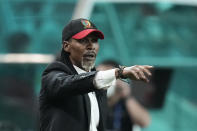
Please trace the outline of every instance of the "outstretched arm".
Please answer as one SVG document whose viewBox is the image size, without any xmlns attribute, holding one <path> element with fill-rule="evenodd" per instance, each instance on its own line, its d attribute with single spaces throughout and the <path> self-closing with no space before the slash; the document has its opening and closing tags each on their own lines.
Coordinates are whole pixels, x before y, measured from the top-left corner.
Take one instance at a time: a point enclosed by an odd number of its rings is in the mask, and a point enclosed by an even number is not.
<svg viewBox="0 0 197 131">
<path fill-rule="evenodd" d="M 149 82 L 149 80 L 147 76 L 151 76 L 150 68 L 151 70 L 153 67 L 154 66 L 144 65 L 134 65 L 136 66 L 125 67 L 122 72 L 121 75 L 122 76 L 125 78 L 127 78 L 133 80 L 137 80 L 142 81 Z M 116 77 L 117 78 L 118 78 L 120 74 L 119 75 L 119 70 L 121 70 L 117 68 L 115 73 Z"/>
</svg>

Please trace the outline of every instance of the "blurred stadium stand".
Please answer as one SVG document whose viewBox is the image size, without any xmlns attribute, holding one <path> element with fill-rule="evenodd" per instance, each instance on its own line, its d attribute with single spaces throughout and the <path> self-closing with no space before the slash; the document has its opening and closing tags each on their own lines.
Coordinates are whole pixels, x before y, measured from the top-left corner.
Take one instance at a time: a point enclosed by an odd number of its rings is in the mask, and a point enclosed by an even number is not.
<svg viewBox="0 0 197 131">
<path fill-rule="evenodd" d="M 41 74 L 47 63 L 53 60 L 61 48 L 61 32 L 63 27 L 70 19 L 81 16 L 91 19 L 105 34 L 105 40 L 100 42 L 100 50 L 97 61 L 97 64 L 106 59 L 110 58 L 119 61 L 124 65 L 145 64 L 154 65 L 159 72 L 155 75 L 166 84 L 153 82 L 154 88 L 146 88 L 151 86 L 143 84 L 141 92 L 146 91 L 151 91 L 154 97 L 152 107 L 158 108 L 150 108 L 152 119 L 151 125 L 143 131 L 196 131 L 197 127 L 196 123 L 197 119 L 197 90 L 196 86 L 197 70 L 197 46 L 196 42 L 197 34 L 197 1 L 193 0 L 171 0 L 171 2 L 163 2 L 156 0 L 101 0 L 99 1 L 87 0 L 0 0 L 0 95 L 0 124 L 4 122 L 15 125 L 23 131 L 33 131 L 37 129 L 36 101 L 40 87 L 40 82 Z M 147 94 L 140 93 L 139 100 L 144 98 Z M 167 89 L 161 93 L 159 89 Z M 160 103 L 155 102 L 161 97 Z M 21 58 L 26 60 L 18 62 Z M 158 95 L 160 92 L 163 96 Z"/>
</svg>

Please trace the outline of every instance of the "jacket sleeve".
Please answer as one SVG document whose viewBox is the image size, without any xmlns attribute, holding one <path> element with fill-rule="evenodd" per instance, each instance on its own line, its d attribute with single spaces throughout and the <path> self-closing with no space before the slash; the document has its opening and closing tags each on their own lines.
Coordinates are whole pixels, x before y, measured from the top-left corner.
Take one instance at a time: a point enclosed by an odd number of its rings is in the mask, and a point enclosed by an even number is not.
<svg viewBox="0 0 197 131">
<path fill-rule="evenodd" d="M 77 95 L 88 93 L 92 91 L 97 90 L 94 86 L 93 82 L 94 76 L 95 78 L 96 71 L 85 73 L 80 74 L 70 75 L 64 72 L 60 71 L 52 71 L 47 74 L 43 75 L 42 80 L 42 88 L 44 88 L 44 89 L 50 97 L 57 97 Z"/>
</svg>

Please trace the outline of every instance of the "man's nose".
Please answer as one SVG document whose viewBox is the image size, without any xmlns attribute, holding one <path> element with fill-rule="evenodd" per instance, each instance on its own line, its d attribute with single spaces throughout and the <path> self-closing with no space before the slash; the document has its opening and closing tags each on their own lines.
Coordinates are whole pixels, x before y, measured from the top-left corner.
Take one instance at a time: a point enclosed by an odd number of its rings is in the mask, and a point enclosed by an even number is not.
<svg viewBox="0 0 197 131">
<path fill-rule="evenodd" d="M 95 48 L 94 44 L 89 40 L 89 41 L 87 45 L 87 49 L 90 50 L 94 50 Z"/>
</svg>

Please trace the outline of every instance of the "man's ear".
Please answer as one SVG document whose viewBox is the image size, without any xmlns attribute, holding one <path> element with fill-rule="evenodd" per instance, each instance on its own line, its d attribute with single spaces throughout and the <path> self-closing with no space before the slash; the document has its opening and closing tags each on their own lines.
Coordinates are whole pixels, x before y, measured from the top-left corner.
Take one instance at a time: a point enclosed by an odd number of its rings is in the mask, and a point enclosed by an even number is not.
<svg viewBox="0 0 197 131">
<path fill-rule="evenodd" d="M 63 42 L 63 47 L 64 51 L 69 52 L 70 52 L 70 42 L 66 41 Z"/>
</svg>

